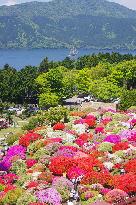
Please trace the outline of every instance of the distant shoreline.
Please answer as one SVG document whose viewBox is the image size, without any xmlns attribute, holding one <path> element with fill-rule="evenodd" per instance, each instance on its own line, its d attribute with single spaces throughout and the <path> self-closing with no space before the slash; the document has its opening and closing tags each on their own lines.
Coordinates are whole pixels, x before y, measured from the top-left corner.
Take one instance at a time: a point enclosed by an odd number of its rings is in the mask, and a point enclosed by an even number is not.
<svg viewBox="0 0 136 205">
<path fill-rule="evenodd" d="M 0 49 L 0 68 L 4 68 L 2 67 L 6 64 L 8 64 L 13 67 L 20 70 L 22 68 L 29 65 L 34 66 L 38 66 L 45 57 L 48 57 L 49 61 L 61 61 L 65 59 L 65 58 L 69 56 L 70 49 L 68 48 L 2 48 L 4 49 Z M 129 54 L 136 55 L 136 50 L 132 50 L 124 49 L 125 50 L 119 49 L 102 49 L 76 48 L 78 49 L 78 53 L 77 58 L 82 56 L 95 54 L 100 53 L 109 53 L 116 52 L 122 54 Z"/>
</svg>

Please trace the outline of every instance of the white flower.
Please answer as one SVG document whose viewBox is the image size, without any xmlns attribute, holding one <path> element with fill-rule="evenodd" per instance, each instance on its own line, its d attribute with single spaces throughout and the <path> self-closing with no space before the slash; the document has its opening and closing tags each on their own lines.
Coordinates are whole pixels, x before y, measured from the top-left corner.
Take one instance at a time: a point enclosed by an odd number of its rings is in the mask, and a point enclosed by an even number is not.
<svg viewBox="0 0 136 205">
<path fill-rule="evenodd" d="M 114 162 L 116 163 L 120 163 L 124 160 L 123 159 L 119 157 L 115 157 Z"/>
<path fill-rule="evenodd" d="M 77 125 L 73 125 L 73 129 L 79 134 L 85 133 L 86 129 L 86 125 L 84 124 L 75 124 Z"/>
<path fill-rule="evenodd" d="M 111 162 L 105 162 L 103 163 L 105 167 L 109 170 L 111 170 L 113 168 L 114 164 Z"/>
<path fill-rule="evenodd" d="M 75 140 L 75 136 L 71 134 L 67 133 L 66 134 L 66 141 L 69 142 L 73 142 Z"/>
<path fill-rule="evenodd" d="M 38 176 L 43 172 L 35 172 L 31 174 L 33 175 L 32 176 L 33 180 L 37 180 Z"/>
<path fill-rule="evenodd" d="M 110 159 L 114 158 L 114 154 L 107 153 L 109 154 L 107 155 L 109 159 Z"/>
</svg>

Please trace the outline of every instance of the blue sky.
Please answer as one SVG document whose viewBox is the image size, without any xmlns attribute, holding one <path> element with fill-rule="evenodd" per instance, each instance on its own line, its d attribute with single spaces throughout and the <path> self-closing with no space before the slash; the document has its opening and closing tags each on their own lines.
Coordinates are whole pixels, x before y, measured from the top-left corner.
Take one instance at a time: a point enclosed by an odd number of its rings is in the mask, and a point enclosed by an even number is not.
<svg viewBox="0 0 136 205">
<path fill-rule="evenodd" d="M 136 11 L 136 0 L 108 0 L 111 1 L 116 2 L 123 5 L 128 7 L 132 9 L 135 9 Z M 0 5 L 12 5 L 18 3 L 29 2 L 33 0 L 0 0 Z M 45 2 L 49 0 L 36 0 L 38 1 L 42 1 Z"/>
</svg>

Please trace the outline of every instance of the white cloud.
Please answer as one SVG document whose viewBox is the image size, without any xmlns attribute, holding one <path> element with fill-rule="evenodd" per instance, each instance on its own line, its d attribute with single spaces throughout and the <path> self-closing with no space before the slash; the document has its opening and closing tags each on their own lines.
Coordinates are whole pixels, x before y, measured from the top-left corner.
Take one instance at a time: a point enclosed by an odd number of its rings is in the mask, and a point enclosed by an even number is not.
<svg viewBox="0 0 136 205">
<path fill-rule="evenodd" d="M 11 6 L 9 5 L 13 5 L 17 3 L 16 0 L 7 0 L 6 3 L 6 5 Z"/>
<path fill-rule="evenodd" d="M 118 3 L 132 9 L 135 9 L 136 11 L 136 0 L 108 0 L 110 1 Z"/>
</svg>

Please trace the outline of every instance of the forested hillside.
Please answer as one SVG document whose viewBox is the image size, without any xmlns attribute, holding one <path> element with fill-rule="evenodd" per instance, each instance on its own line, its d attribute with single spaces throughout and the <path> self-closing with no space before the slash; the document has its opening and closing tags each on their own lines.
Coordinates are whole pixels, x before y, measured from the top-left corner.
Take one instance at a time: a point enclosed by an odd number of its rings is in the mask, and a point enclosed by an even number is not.
<svg viewBox="0 0 136 205">
<path fill-rule="evenodd" d="M 8 48 L 27 47 L 32 48 L 51 47 L 49 48 L 58 47 L 67 47 L 71 45 L 74 45 L 78 47 L 106 48 L 123 48 L 136 49 L 136 12 L 118 4 L 102 0 L 54 0 L 50 2 L 33 2 L 27 3 L 11 6 L 0 6 L 0 48 Z"/>
</svg>

